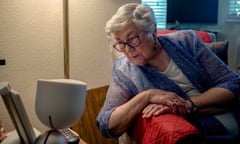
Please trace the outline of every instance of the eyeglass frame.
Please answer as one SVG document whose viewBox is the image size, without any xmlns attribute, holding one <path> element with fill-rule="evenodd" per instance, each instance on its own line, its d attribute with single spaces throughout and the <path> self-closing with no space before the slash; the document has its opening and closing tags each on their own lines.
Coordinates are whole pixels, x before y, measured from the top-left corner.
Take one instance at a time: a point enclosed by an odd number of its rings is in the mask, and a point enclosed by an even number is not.
<svg viewBox="0 0 240 144">
<path fill-rule="evenodd" d="M 140 45 L 142 41 L 140 40 L 140 36 L 141 36 L 145 33 L 149 31 L 143 31 L 141 32 L 135 36 L 129 38 L 124 41 L 119 41 L 114 44 L 113 45 L 112 47 L 119 52 L 123 52 L 125 50 L 126 46 L 127 45 L 132 48 L 138 47 Z M 129 43 L 130 40 L 134 40 L 134 39 L 138 40 L 138 43 L 134 45 Z M 118 44 L 124 45 L 122 49 L 120 49 L 116 47 Z"/>
</svg>

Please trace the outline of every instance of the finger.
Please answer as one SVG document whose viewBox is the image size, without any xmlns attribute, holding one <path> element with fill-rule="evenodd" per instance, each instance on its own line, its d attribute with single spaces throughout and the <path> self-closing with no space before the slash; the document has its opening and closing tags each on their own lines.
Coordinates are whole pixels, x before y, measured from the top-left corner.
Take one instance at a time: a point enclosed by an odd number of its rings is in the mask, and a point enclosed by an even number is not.
<svg viewBox="0 0 240 144">
<path fill-rule="evenodd" d="M 177 96 L 177 98 L 179 101 L 184 103 L 186 100 L 183 98 L 179 96 Z"/>
<path fill-rule="evenodd" d="M 168 110 L 166 109 L 170 109 L 166 106 L 162 105 L 158 105 L 154 107 L 151 112 L 153 114 L 151 115 L 161 114 L 162 112 Z"/>
<path fill-rule="evenodd" d="M 151 104 L 147 106 L 147 108 L 146 106 L 142 112 L 142 116 L 145 118 L 147 118 L 151 116 L 152 115 L 151 112 L 154 106 L 155 105 Z"/>
<path fill-rule="evenodd" d="M 169 103 L 170 103 L 170 106 L 169 107 L 171 108 L 172 112 L 173 113 L 177 114 L 178 112 L 178 107 L 179 103 L 178 105 L 178 99 L 176 98 L 172 98 Z"/>
<path fill-rule="evenodd" d="M 171 97 L 172 98 L 168 98 L 166 101 L 166 105 L 171 106 L 177 105 L 175 104 L 179 101 L 177 97 Z"/>
<path fill-rule="evenodd" d="M 172 113 L 174 113 L 178 115 L 184 115 L 185 111 L 185 107 L 184 103 L 185 105 L 184 101 L 181 101 L 183 100 L 176 97 L 172 99 L 171 100 L 171 105 Z"/>
<path fill-rule="evenodd" d="M 163 105 L 159 105 L 153 104 L 154 105 L 149 105 L 147 109 L 146 107 L 146 110 L 144 110 L 142 117 L 147 118 L 151 117 L 152 116 L 160 114 L 165 113 L 168 111 L 169 112 L 171 112 L 169 107 Z"/>
<path fill-rule="evenodd" d="M 183 116 L 188 113 L 189 113 L 189 108 L 186 106 L 188 106 L 185 100 L 183 101 L 179 101 L 177 104 L 178 115 Z"/>
<path fill-rule="evenodd" d="M 161 114 L 170 113 L 171 113 L 171 109 L 167 106 L 163 106 L 162 108 L 155 112 L 154 113 L 153 115 L 156 116 Z"/>
<path fill-rule="evenodd" d="M 145 117 L 149 117 L 153 116 L 155 112 L 160 111 L 162 107 L 161 105 L 151 105 L 150 108 L 149 108 L 145 111 L 143 116 Z"/>
<path fill-rule="evenodd" d="M 147 105 L 143 110 L 142 113 L 148 113 L 150 110 L 151 112 L 151 110 L 153 106 L 153 104 L 151 104 Z"/>
<path fill-rule="evenodd" d="M 150 113 L 143 113 L 142 117 L 144 118 L 148 118 L 152 116 L 153 115 L 149 112 Z"/>
</svg>

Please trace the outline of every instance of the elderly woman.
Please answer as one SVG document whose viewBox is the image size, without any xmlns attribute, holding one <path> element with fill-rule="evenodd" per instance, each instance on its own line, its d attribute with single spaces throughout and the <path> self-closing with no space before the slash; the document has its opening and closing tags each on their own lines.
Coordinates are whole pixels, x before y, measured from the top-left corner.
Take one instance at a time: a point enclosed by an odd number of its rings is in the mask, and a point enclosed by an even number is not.
<svg viewBox="0 0 240 144">
<path fill-rule="evenodd" d="M 112 47 L 119 52 L 125 54 L 115 61 L 112 73 L 112 78 L 105 102 L 97 118 L 97 124 L 99 128 L 104 136 L 117 138 L 126 132 L 138 143 L 148 143 L 157 144 L 162 143 L 166 144 L 181 143 L 197 143 L 198 139 L 194 142 L 194 138 L 200 136 L 223 135 L 237 135 L 239 131 L 235 118 L 232 111 L 239 98 L 239 85 L 240 79 L 239 75 L 235 73 L 226 65 L 203 43 L 199 40 L 194 31 L 180 31 L 172 34 L 157 36 L 156 22 L 153 11 L 150 7 L 134 3 L 130 3 L 122 6 L 118 10 L 106 24 L 106 31 L 113 43 Z"/>
</svg>

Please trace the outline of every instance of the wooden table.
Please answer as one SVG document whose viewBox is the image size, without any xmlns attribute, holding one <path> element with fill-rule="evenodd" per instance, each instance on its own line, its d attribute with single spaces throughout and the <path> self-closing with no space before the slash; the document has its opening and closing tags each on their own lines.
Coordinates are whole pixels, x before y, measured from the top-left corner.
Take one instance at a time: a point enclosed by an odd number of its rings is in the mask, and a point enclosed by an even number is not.
<svg viewBox="0 0 240 144">
<path fill-rule="evenodd" d="M 0 144 L 18 144 L 19 142 L 18 135 L 16 131 L 15 130 L 7 133 L 7 138 Z M 80 138 L 80 140 L 79 144 L 87 144 L 84 140 Z"/>
</svg>

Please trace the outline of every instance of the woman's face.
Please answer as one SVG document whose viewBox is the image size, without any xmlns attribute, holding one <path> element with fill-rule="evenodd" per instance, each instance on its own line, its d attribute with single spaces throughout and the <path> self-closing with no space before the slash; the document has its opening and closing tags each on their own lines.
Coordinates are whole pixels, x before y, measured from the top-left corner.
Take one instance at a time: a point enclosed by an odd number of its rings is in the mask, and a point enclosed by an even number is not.
<svg viewBox="0 0 240 144">
<path fill-rule="evenodd" d="M 116 48 L 120 46 L 121 48 L 121 52 L 123 52 L 129 60 L 133 63 L 137 65 L 142 65 L 142 66 L 146 64 L 154 57 L 156 53 L 154 49 L 155 41 L 154 34 L 149 32 L 144 32 L 142 31 L 133 24 L 129 24 L 119 31 L 112 33 L 112 35 L 115 40 L 114 44 Z"/>
</svg>

